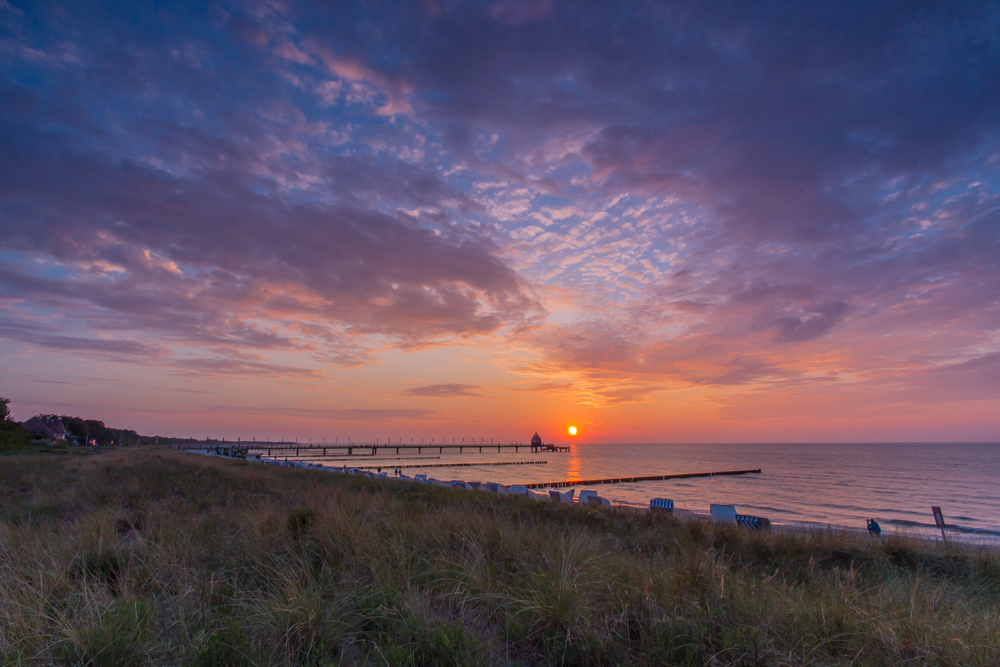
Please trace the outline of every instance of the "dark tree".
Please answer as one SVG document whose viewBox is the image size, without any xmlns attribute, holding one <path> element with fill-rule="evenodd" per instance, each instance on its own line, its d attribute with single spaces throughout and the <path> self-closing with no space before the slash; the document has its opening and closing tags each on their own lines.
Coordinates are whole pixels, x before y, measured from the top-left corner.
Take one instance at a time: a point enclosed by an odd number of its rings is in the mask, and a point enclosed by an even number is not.
<svg viewBox="0 0 1000 667">
<path fill-rule="evenodd" d="M 0 396 L 0 451 L 7 451 L 21 449 L 30 446 L 32 441 L 31 434 L 17 422 L 12 419 L 9 410 L 9 399 Z"/>
</svg>

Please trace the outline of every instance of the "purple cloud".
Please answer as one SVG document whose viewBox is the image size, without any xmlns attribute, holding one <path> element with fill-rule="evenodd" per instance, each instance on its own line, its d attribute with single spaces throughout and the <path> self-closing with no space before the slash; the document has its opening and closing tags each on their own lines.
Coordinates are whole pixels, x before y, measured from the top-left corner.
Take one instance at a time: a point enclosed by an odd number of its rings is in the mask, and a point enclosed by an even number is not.
<svg viewBox="0 0 1000 667">
<path fill-rule="evenodd" d="M 429 397 L 480 397 L 484 395 L 477 392 L 482 387 L 475 385 L 471 385 L 456 383 L 448 383 L 446 384 L 438 384 L 409 388 L 403 392 L 407 395 Z"/>
<path fill-rule="evenodd" d="M 369 422 L 402 421 L 432 419 L 443 413 L 439 411 L 427 409 L 395 408 L 368 409 L 360 408 L 339 409 L 335 408 L 297 408 L 215 405 L 205 406 L 205 409 L 213 413 L 251 415 L 294 417 L 313 419 L 333 419 L 343 421 Z"/>
<path fill-rule="evenodd" d="M 996 353 L 1000 283 L 1000 15 L 993 4 L 861 6 L 684 2 L 623 7 L 607 2 L 291 3 L 278 8 L 225 3 L 212 10 L 166 7 L 151 22 L 134 12 L 95 12 L 84 4 L 58 11 L 34 4 L 2 15 L 7 58 L 0 71 L 0 336 L 43 347 L 139 360 L 208 375 L 308 375 L 319 372 L 268 358 L 284 352 L 308 355 L 318 366 L 371 364 L 388 346 L 409 349 L 475 339 L 498 345 L 517 340 L 535 359 L 517 369 L 531 386 L 574 392 L 598 404 L 635 401 L 675 387 L 807 386 L 890 381 L 932 383 L 932 373 L 899 372 L 917 359 L 945 360 L 956 368 Z M 471 395 L 471 384 L 407 389 L 412 396 Z"/>
</svg>

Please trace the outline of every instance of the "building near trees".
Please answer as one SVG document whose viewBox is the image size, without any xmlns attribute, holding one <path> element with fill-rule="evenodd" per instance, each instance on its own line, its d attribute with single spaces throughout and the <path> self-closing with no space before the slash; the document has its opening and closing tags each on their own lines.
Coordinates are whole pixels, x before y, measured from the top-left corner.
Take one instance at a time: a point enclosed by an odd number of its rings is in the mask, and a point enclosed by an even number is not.
<svg viewBox="0 0 1000 667">
<path fill-rule="evenodd" d="M 58 416 L 50 415 L 38 415 L 26 421 L 21 425 L 30 432 L 35 439 L 45 439 L 55 441 L 66 441 L 68 433 L 62 421 Z"/>
</svg>

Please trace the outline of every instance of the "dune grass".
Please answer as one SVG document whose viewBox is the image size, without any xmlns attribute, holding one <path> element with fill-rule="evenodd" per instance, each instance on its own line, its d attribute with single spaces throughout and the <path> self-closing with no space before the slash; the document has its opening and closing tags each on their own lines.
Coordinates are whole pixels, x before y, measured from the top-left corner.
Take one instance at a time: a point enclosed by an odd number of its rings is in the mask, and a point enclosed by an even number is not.
<svg viewBox="0 0 1000 667">
<path fill-rule="evenodd" d="M 627 510 L 592 509 L 413 484 L 267 466 L 151 448 L 115 451 L 89 457 L 9 456 L 0 462 L 0 660 L 5 665 L 650 665 L 997 665 L 1000 654 L 1000 556 L 992 551 L 889 537 L 879 540 L 843 532 L 757 534 Z"/>
</svg>

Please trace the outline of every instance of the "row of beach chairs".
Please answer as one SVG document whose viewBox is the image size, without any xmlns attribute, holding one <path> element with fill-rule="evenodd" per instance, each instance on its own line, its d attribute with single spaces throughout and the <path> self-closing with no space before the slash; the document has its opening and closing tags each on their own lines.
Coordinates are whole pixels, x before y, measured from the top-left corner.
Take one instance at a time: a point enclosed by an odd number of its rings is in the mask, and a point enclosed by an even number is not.
<svg viewBox="0 0 1000 667">
<path fill-rule="evenodd" d="M 579 499 L 575 498 L 575 489 L 565 492 L 550 490 L 546 493 L 535 492 L 524 485 L 517 484 L 506 486 L 492 482 L 453 480 L 447 482 L 428 477 L 422 473 L 411 478 L 403 473 L 397 477 L 403 480 L 419 482 L 434 486 L 441 486 L 474 490 L 479 490 L 502 495 L 522 495 L 537 500 L 548 500 L 559 503 L 594 505 L 610 507 L 610 501 L 597 495 L 597 491 L 587 490 L 581 491 Z"/>
<path fill-rule="evenodd" d="M 734 505 L 711 504 L 710 509 L 711 519 L 714 523 L 737 525 L 753 531 L 770 530 L 771 526 L 770 522 L 767 518 L 738 514 Z M 650 502 L 650 510 L 658 510 L 672 515 L 674 509 L 673 499 L 653 498 Z"/>
<path fill-rule="evenodd" d="M 505 486 L 492 482 L 455 480 L 445 481 L 429 478 L 424 473 L 411 477 L 397 471 L 397 478 L 406 481 L 414 481 L 434 486 L 479 490 L 502 495 L 523 495 L 536 500 L 547 500 L 559 503 L 610 507 L 610 500 L 600 497 L 594 490 L 581 490 L 578 498 L 575 497 L 575 488 L 565 492 L 550 490 L 546 493 L 535 492 L 524 485 L 516 485 Z M 712 521 L 718 523 L 738 525 L 751 530 L 770 530 L 770 521 L 766 518 L 738 514 L 734 505 L 711 504 L 710 508 Z M 345 468 L 327 467 L 321 464 L 300 462 L 266 460 L 263 462 L 291 467 L 313 469 L 323 469 L 380 479 L 388 478 L 388 472 L 373 472 L 356 468 Z M 654 498 L 650 500 L 650 509 L 672 514 L 674 510 L 674 503 L 672 499 Z"/>
</svg>

